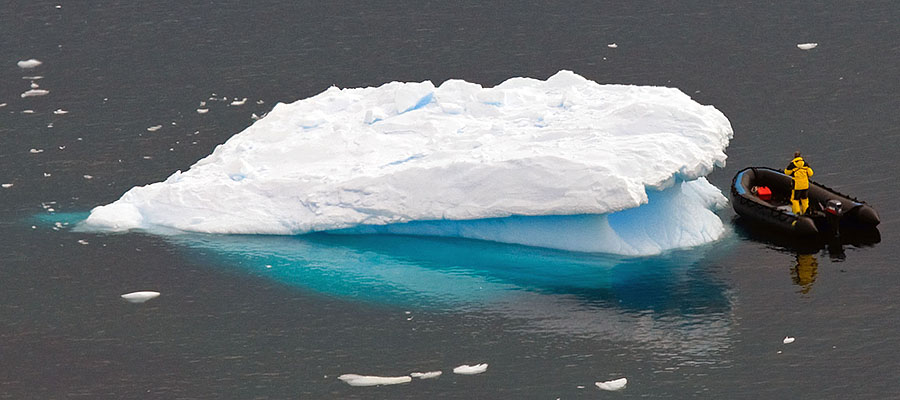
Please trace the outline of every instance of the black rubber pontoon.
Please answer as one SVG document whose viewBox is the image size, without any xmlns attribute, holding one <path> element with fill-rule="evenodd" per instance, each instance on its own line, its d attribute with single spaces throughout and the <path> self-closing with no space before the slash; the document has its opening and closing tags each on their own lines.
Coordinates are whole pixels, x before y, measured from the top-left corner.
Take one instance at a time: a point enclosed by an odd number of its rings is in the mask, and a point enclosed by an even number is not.
<svg viewBox="0 0 900 400">
<path fill-rule="evenodd" d="M 822 234 L 836 235 L 842 228 L 855 229 L 873 228 L 881 222 L 874 209 L 861 201 L 814 182 L 810 182 L 809 193 L 809 209 L 806 215 L 796 215 L 791 211 L 790 200 L 793 185 L 792 178 L 777 170 L 764 167 L 748 167 L 738 172 L 733 179 L 731 191 L 733 208 L 738 215 L 764 225 L 772 227 L 787 233 L 804 236 Z M 753 191 L 753 187 L 768 187 L 772 193 L 771 199 L 767 200 L 760 199 Z"/>
</svg>

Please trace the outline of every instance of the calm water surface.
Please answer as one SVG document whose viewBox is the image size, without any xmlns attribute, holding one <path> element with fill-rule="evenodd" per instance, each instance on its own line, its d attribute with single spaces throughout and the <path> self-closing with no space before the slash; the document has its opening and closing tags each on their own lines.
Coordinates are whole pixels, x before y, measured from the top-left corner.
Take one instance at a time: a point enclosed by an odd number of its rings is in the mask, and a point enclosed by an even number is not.
<svg viewBox="0 0 900 400">
<path fill-rule="evenodd" d="M 900 216 L 892 207 L 900 191 L 894 180 L 900 137 L 900 27 L 900 7 L 891 1 L 748 4 L 743 2 L 597 3 L 563 6 L 524 2 L 384 2 L 232 2 L 206 3 L 106 1 L 78 4 L 38 2 L 4 2 L 0 16 L 0 128 L 0 183 L 13 185 L 0 191 L 0 399 L 98 398 L 235 399 L 332 398 L 873 398 L 900 398 L 900 324 L 896 237 Z M 392 81 L 464 79 L 490 86 L 514 76 L 546 77 L 566 68 L 598 82 L 671 86 L 721 110 L 735 126 L 727 167 L 709 176 L 725 192 L 734 173 L 747 165 L 783 166 L 796 148 L 804 151 L 819 181 L 868 201 L 881 213 L 880 242 L 804 249 L 763 240 L 722 210 L 729 236 L 713 244 L 639 260 L 461 240 L 383 236 L 328 236 L 276 237 L 83 233 L 68 226 L 93 207 L 113 201 L 130 188 L 162 180 L 176 170 L 185 169 L 278 103 L 309 97 L 331 87 L 375 86 Z M 335 378 L 345 373 L 393 376 L 432 370 L 445 371 L 439 379 L 382 387 L 350 387 Z M 164 295 L 139 307 L 122 301 L 120 293 L 155 289 Z M 630 383 L 622 393 L 600 392 L 593 383 L 626 376 Z M 453 366 L 489 362 L 487 373 L 471 376 L 453 375 Z M 20 70 L 15 63 L 32 57 L 45 63 L 34 70 Z M 51 94 L 21 99 L 33 82 Z M 808 41 L 820 44 L 807 52 L 795 46 Z M 196 113 L 201 101 L 208 101 L 209 114 Z M 245 106 L 229 106 L 230 101 L 247 97 Z"/>
</svg>

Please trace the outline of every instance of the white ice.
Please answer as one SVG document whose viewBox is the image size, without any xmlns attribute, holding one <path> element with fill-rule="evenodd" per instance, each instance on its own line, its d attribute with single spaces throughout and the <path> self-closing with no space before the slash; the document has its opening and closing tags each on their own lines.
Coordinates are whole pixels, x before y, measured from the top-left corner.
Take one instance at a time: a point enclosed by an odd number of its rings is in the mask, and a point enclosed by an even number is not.
<svg viewBox="0 0 900 400">
<path fill-rule="evenodd" d="M 5 188 L 10 188 L 14 186 L 14 184 L 10 183 L 5 183 L 1 185 L 0 186 L 0 187 Z"/>
<path fill-rule="evenodd" d="M 122 298 L 131 303 L 142 303 L 160 296 L 160 292 L 150 291 L 139 291 L 120 295 Z"/>
<path fill-rule="evenodd" d="M 713 107 L 699 104 L 674 88 L 598 84 L 566 70 L 546 79 L 512 78 L 493 88 L 451 79 L 436 87 L 429 81 L 413 83 L 392 82 L 379 87 L 351 89 L 330 88 L 319 95 L 289 104 L 278 104 L 264 117 L 185 171 L 176 171 L 166 181 L 133 188 L 114 203 L 93 209 L 86 223 L 94 228 L 114 230 L 168 228 L 199 232 L 255 234 L 299 234 L 316 231 L 352 233 L 377 232 L 455 236 L 572 250 L 644 255 L 714 241 L 725 231 L 722 222 L 712 211 L 726 203 L 723 194 L 703 177 L 723 164 L 732 129 L 727 117 Z"/>
<path fill-rule="evenodd" d="M 65 110 L 61 109 L 58 109 L 54 111 L 53 114 L 57 115 L 61 115 L 68 114 L 69 112 Z"/>
<path fill-rule="evenodd" d="M 352 386 L 365 386 L 388 385 L 401 384 L 411 382 L 412 377 L 408 376 L 391 377 L 371 376 L 366 376 L 354 374 L 343 374 L 337 378 Z"/>
<path fill-rule="evenodd" d="M 30 59 L 26 60 L 18 61 L 17 65 L 21 68 L 23 69 L 27 69 L 34 68 L 42 64 L 42 62 L 38 60 L 34 59 Z"/>
<path fill-rule="evenodd" d="M 454 374 L 470 375 L 479 374 L 484 372 L 487 370 L 488 364 L 484 362 L 483 364 L 471 365 L 473 366 L 467 365 L 461 365 L 453 369 Z"/>
<path fill-rule="evenodd" d="M 783 344 L 789 344 L 794 342 L 796 338 L 787 336 L 783 339 Z"/>
<path fill-rule="evenodd" d="M 199 108 L 195 111 L 199 114 L 204 114 L 208 113 L 209 109 Z"/>
<path fill-rule="evenodd" d="M 150 127 L 149 128 L 148 126 L 147 131 L 154 132 L 162 128 L 162 125 L 155 125 Z"/>
<path fill-rule="evenodd" d="M 424 372 L 426 373 L 418 372 L 414 372 L 409 375 L 414 378 L 425 379 L 431 379 L 436 378 L 442 375 L 442 371 L 432 371 L 430 372 Z"/>
<path fill-rule="evenodd" d="M 805 50 L 809 50 L 815 48 L 819 44 L 815 43 L 803 43 L 801 44 L 797 44 L 797 47 L 800 49 Z"/>
<path fill-rule="evenodd" d="M 602 382 L 595 382 L 595 385 L 599 388 L 603 390 L 612 391 L 617 391 L 625 388 L 627 384 L 627 379 L 623 377 L 618 379 Z"/>
</svg>

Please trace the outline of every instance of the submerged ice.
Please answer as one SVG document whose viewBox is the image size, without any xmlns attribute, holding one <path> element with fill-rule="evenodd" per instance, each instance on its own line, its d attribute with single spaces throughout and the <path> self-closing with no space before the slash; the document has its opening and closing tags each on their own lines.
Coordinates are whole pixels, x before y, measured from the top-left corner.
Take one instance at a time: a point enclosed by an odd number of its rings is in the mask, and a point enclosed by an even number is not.
<svg viewBox="0 0 900 400">
<path fill-rule="evenodd" d="M 726 202 L 722 193 L 703 178 L 715 167 L 723 165 L 732 130 L 728 119 L 712 106 L 700 105 L 675 88 L 598 84 L 566 70 L 547 79 L 513 78 L 491 88 L 459 80 L 448 80 L 436 88 L 430 81 L 415 83 L 394 82 L 378 87 L 351 89 L 330 88 L 319 95 L 289 104 L 279 104 L 264 117 L 220 146 L 185 172 L 178 171 L 163 182 L 133 188 L 112 204 L 95 208 L 85 223 L 95 228 L 116 230 L 170 228 L 195 232 L 261 234 L 299 234 L 317 231 L 344 233 L 391 233 L 454 236 L 573 250 L 640 255 L 710 242 L 721 236 L 724 225 L 712 211 Z"/>
</svg>

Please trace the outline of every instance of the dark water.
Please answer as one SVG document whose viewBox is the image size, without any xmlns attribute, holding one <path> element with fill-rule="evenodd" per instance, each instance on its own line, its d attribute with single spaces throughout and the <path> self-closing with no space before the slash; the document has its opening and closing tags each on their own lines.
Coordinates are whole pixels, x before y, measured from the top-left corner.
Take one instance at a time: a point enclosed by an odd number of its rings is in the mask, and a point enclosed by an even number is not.
<svg viewBox="0 0 900 400">
<path fill-rule="evenodd" d="M 368 4 L 361 2 L 196 3 L 123 1 L 90 3 L 5 2 L 0 9 L 0 137 L 0 183 L 12 183 L 0 195 L 0 398 L 237 398 L 640 398 L 900 398 L 900 319 L 896 237 L 900 216 L 892 207 L 900 191 L 894 180 L 900 137 L 900 7 L 891 1 L 746 4 L 693 2 L 554 5 L 540 3 L 422 2 Z M 350 236 L 259 237 L 159 236 L 138 233 L 103 235 L 73 231 L 65 224 L 96 205 L 112 202 L 131 187 L 162 180 L 179 168 L 184 170 L 277 103 L 309 97 L 333 84 L 342 87 L 372 86 L 395 80 L 440 82 L 453 77 L 492 86 L 512 76 L 546 77 L 567 68 L 597 82 L 675 86 L 704 104 L 712 104 L 728 116 L 735 130 L 727 167 L 709 177 L 723 191 L 736 171 L 748 165 L 783 166 L 796 148 L 802 150 L 816 171 L 816 180 L 870 202 L 881 214 L 881 243 L 801 250 L 762 240 L 741 228 L 730 209 L 720 212 L 732 232 L 717 243 L 651 258 L 631 259 L 435 238 Z M 432 370 L 445 371 L 439 379 L 385 387 L 350 387 L 335 378 L 345 373 L 393 376 Z M 120 293 L 156 289 L 164 295 L 138 307 L 119 300 Z M 627 376 L 628 388 L 618 394 L 598 391 L 593 382 Z M 210 101 L 208 115 L 194 111 L 213 94 L 249 100 L 241 107 Z M 452 375 L 453 366 L 489 362 L 484 375 Z M 21 99 L 35 75 L 48 96 Z M 34 70 L 20 70 L 15 63 L 32 57 L 45 63 Z M 818 48 L 802 52 L 796 43 L 819 42 Z"/>
</svg>

